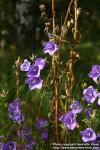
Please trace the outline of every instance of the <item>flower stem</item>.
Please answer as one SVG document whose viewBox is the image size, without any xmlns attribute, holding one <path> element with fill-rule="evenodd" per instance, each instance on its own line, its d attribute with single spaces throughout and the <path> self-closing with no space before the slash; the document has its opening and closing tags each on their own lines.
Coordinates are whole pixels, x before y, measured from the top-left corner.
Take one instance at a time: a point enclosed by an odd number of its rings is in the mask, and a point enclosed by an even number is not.
<svg viewBox="0 0 100 150">
<path fill-rule="evenodd" d="M 58 144 L 59 140 L 59 135 L 58 132 L 59 134 L 58 126 L 58 122 L 59 108 L 59 85 L 58 74 L 58 70 L 59 60 L 58 62 L 59 58 L 58 60 L 59 56 L 59 54 L 57 51 L 57 53 L 53 55 L 52 60 L 52 68 L 53 72 L 54 86 L 54 94 L 55 108 L 55 127 L 56 141 Z M 52 11 L 53 25 L 53 34 L 57 34 L 55 32 L 55 13 L 54 9 L 55 3 L 54 5 L 54 0 L 52 0 Z"/>
</svg>

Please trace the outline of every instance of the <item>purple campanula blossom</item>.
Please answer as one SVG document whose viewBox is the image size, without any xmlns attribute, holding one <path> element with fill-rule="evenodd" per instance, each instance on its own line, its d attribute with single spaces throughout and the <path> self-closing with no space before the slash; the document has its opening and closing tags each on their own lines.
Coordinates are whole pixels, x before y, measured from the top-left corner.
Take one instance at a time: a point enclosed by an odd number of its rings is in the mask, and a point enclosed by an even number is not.
<svg viewBox="0 0 100 150">
<path fill-rule="evenodd" d="M 85 113 L 87 118 L 90 118 L 91 114 L 92 116 L 93 110 L 92 108 L 87 108 L 86 110 L 85 108 Z"/>
<path fill-rule="evenodd" d="M 88 128 L 83 131 L 81 131 L 82 139 L 84 142 L 89 142 L 95 140 L 96 140 L 96 135 L 93 129 L 92 128 Z"/>
<path fill-rule="evenodd" d="M 40 71 L 41 70 L 45 67 L 46 63 L 45 59 L 41 58 L 37 58 L 35 61 L 34 65 L 39 67 Z"/>
<path fill-rule="evenodd" d="M 42 129 L 47 125 L 47 120 L 46 120 L 43 118 L 39 118 L 36 123 L 35 125 L 37 127 L 35 128 Z"/>
<path fill-rule="evenodd" d="M 93 103 L 97 97 L 97 93 L 96 89 L 93 88 L 93 86 L 89 86 L 88 88 L 83 91 L 84 99 L 89 103 Z"/>
<path fill-rule="evenodd" d="M 80 103 L 78 102 L 80 101 L 74 101 L 70 106 L 70 107 L 72 110 L 72 111 L 74 114 L 79 113 L 82 111 L 82 107 Z"/>
<path fill-rule="evenodd" d="M 58 47 L 56 43 L 54 41 L 51 41 L 44 43 L 43 47 L 44 45 L 43 52 L 45 53 L 49 53 L 49 55 L 53 55 L 57 50 L 58 52 Z"/>
<path fill-rule="evenodd" d="M 4 143 L 2 150 L 16 150 L 16 142 L 9 142 L 5 144 Z"/>
<path fill-rule="evenodd" d="M 31 63 L 26 59 L 25 58 L 23 65 L 22 63 L 20 67 L 21 71 L 28 71 Z"/>
<path fill-rule="evenodd" d="M 100 65 L 94 65 L 93 64 L 92 69 L 88 75 L 90 78 L 91 78 L 97 83 L 98 78 L 100 77 Z"/>
<path fill-rule="evenodd" d="M 29 69 L 26 75 L 28 77 L 39 77 L 40 73 L 39 67 L 34 65 L 31 65 L 29 68 Z"/>
<path fill-rule="evenodd" d="M 15 102 L 9 103 L 8 108 L 9 118 L 12 119 L 12 120 L 18 122 L 16 123 L 20 123 L 24 120 L 24 116 L 23 118 L 21 111 L 21 107 L 20 102 L 18 98 L 17 98 L 13 101 Z"/>
<path fill-rule="evenodd" d="M 63 122 L 65 126 L 66 127 L 71 130 L 73 130 L 76 126 L 77 125 L 74 113 L 71 111 L 67 112 L 66 113 L 64 116 Z"/>
<path fill-rule="evenodd" d="M 41 139 L 46 140 L 48 139 L 48 131 L 47 130 L 43 130 L 43 132 L 42 130 L 40 135 Z"/>
<path fill-rule="evenodd" d="M 32 90 L 37 89 L 41 89 L 42 88 L 43 80 L 39 77 L 30 77 L 29 79 L 28 77 L 25 81 L 25 83 L 29 85 L 29 89 Z"/>
</svg>

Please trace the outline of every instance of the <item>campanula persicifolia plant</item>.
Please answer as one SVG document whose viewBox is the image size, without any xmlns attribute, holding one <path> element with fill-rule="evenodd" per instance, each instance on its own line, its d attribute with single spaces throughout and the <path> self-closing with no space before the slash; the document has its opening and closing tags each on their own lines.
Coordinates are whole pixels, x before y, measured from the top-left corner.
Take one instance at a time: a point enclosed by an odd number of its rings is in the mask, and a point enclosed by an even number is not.
<svg viewBox="0 0 100 150">
<path fill-rule="evenodd" d="M 47 40 L 42 42 L 43 52 L 44 56 L 42 57 L 35 56 L 31 60 L 30 57 L 22 59 L 19 56 L 15 64 L 16 68 L 16 95 L 13 101 L 8 104 L 8 114 L 9 120 L 13 122 L 14 125 L 17 124 L 17 135 L 19 140 L 17 142 L 11 141 L 7 142 L 3 144 L 3 150 L 12 150 L 16 149 L 21 150 L 34 150 L 32 149 L 40 150 L 45 149 L 49 150 L 54 149 L 53 144 L 54 142 L 59 149 L 64 149 L 64 143 L 69 143 L 71 148 L 71 143 L 83 143 L 89 142 L 91 147 L 91 143 L 96 143 L 100 142 L 100 137 L 99 126 L 98 121 L 94 119 L 99 116 L 98 110 L 100 106 L 100 93 L 99 89 L 100 71 L 100 65 L 93 65 L 91 70 L 88 76 L 93 80 L 95 84 L 87 86 L 85 82 L 82 87 L 83 89 L 82 96 L 77 98 L 73 96 L 73 92 L 76 84 L 74 73 L 74 65 L 79 58 L 80 60 L 80 56 L 77 50 L 77 44 L 79 44 L 81 38 L 81 34 L 79 30 L 78 20 L 81 13 L 77 0 L 70 0 L 69 3 L 64 20 L 61 26 L 58 25 L 56 20 L 55 5 L 55 0 L 52 0 L 52 19 L 48 18 L 46 11 L 46 7 L 42 4 L 40 6 L 41 15 L 41 19 L 43 19 L 45 25 L 44 34 L 46 34 Z M 25 103 L 21 94 L 21 84 L 25 84 L 25 88 L 30 94 L 34 92 L 33 99 L 36 91 L 40 92 L 40 97 L 36 98 L 40 100 L 40 104 L 38 105 L 36 118 L 34 118 L 35 122 L 32 126 L 32 129 L 29 128 L 30 124 L 26 119 L 24 113 L 24 109 L 23 105 L 27 105 L 28 102 Z M 66 63 L 61 61 L 61 55 L 62 51 L 61 47 L 64 43 L 68 44 L 71 48 L 69 54 L 69 59 L 66 55 L 66 50 L 65 55 Z M 42 110 L 43 105 L 45 105 L 44 100 L 46 101 L 46 97 L 48 97 L 49 101 L 47 101 L 48 108 L 49 108 L 45 118 L 41 114 L 46 110 Z M 42 73 L 46 68 L 48 76 L 44 77 Z M 20 80 L 22 73 L 24 76 L 24 81 Z M 33 114 L 31 114 L 31 118 L 33 121 Z M 35 106 L 32 106 L 32 109 L 35 109 Z M 47 68 L 50 68 L 50 73 Z M 70 33 L 70 38 L 68 37 Z M 31 110 L 28 111 L 31 113 Z"/>
</svg>

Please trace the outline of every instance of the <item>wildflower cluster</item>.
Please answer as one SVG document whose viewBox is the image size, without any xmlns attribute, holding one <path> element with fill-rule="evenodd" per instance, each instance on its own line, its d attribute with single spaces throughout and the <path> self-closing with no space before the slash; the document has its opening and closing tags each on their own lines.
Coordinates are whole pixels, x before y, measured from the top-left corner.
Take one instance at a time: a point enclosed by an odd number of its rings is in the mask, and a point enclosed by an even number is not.
<svg viewBox="0 0 100 150">
<path fill-rule="evenodd" d="M 30 90 L 33 90 L 37 88 L 37 89 L 41 89 L 42 87 L 43 81 L 40 77 L 40 71 L 43 70 L 44 66 L 45 68 L 46 63 L 45 59 L 41 58 L 38 58 L 36 59 L 34 64 L 32 64 L 26 59 L 25 58 L 23 65 L 22 63 L 20 67 L 21 71 L 23 71 L 27 72 L 26 75 L 27 79 L 25 81 L 26 84 L 28 84 Z"/>
<path fill-rule="evenodd" d="M 77 125 L 78 124 L 76 120 L 77 114 L 82 112 L 82 105 L 78 102 L 80 101 L 74 101 L 70 106 L 71 111 L 66 112 L 64 116 L 62 121 L 66 128 L 70 129 L 71 130 L 75 129 L 75 128 Z M 95 102 L 97 98 L 98 100 L 98 104 L 100 107 L 100 92 L 92 86 L 87 87 L 89 88 L 84 89 L 83 93 L 84 99 L 87 103 L 87 104 L 91 103 L 91 104 Z M 83 142 L 94 142 L 92 141 L 96 142 L 99 134 L 96 135 L 95 131 L 90 127 L 89 127 L 84 130 L 80 132 L 82 137 Z M 92 69 L 89 74 L 89 78 L 90 76 L 97 84 L 97 79 L 99 79 L 100 77 L 100 66 L 98 65 L 94 65 L 92 68 Z M 85 109 L 84 112 L 86 114 L 86 118 L 89 119 L 90 119 L 93 113 L 95 113 L 95 109 L 94 111 L 91 107 L 89 107 Z M 99 140 L 100 142 L 100 139 Z"/>
<path fill-rule="evenodd" d="M 76 119 L 76 115 L 77 113 L 81 113 L 82 109 L 82 107 L 80 103 L 78 102 L 80 101 L 74 101 L 70 106 L 70 108 L 73 110 L 71 111 L 66 112 L 62 121 L 67 128 L 71 130 L 73 130 L 77 125 Z"/>
</svg>

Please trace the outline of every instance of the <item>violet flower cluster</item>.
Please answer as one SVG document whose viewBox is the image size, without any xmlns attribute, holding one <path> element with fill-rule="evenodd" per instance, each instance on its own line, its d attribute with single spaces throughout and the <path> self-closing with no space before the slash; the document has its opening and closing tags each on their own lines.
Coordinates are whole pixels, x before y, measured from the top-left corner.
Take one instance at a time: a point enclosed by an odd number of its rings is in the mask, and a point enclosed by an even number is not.
<svg viewBox="0 0 100 150">
<path fill-rule="evenodd" d="M 20 101 L 17 97 L 12 103 L 9 103 L 8 108 L 9 118 L 14 121 L 16 121 L 19 125 L 23 120 L 24 122 L 24 118 L 21 111 L 21 106 Z"/>
<path fill-rule="evenodd" d="M 35 125 L 37 129 L 39 129 L 40 134 L 40 138 L 43 140 L 47 140 L 48 136 L 48 132 L 46 128 L 44 127 L 46 127 L 48 123 L 47 120 L 46 120 L 43 118 L 39 118 L 36 123 Z"/>
<path fill-rule="evenodd" d="M 43 70 L 44 66 L 45 68 L 46 63 L 45 59 L 41 58 L 37 58 L 34 63 L 35 64 L 31 64 L 27 59 L 25 59 L 23 65 L 22 63 L 20 67 L 21 71 L 25 71 L 26 73 L 27 80 L 26 78 L 25 82 L 29 87 L 30 90 L 39 89 L 43 88 L 42 87 L 43 81 L 40 77 L 40 71 Z"/>
<path fill-rule="evenodd" d="M 76 119 L 76 115 L 77 113 L 81 113 L 82 109 L 82 107 L 80 103 L 78 102 L 80 101 L 75 101 L 70 105 L 71 111 L 66 112 L 62 121 L 64 123 L 65 127 L 71 130 L 73 130 L 77 125 Z"/>
</svg>

